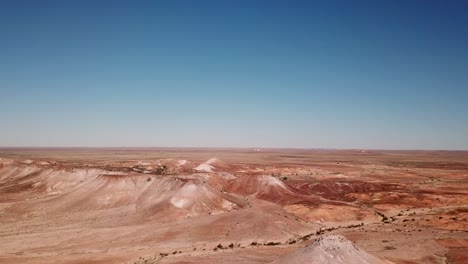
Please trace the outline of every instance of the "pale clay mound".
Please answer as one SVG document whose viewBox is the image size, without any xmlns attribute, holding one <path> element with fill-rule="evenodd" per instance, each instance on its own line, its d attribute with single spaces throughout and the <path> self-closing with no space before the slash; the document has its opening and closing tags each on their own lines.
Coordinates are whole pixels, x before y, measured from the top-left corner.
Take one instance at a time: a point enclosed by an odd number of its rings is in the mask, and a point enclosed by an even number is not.
<svg viewBox="0 0 468 264">
<path fill-rule="evenodd" d="M 193 169 L 200 172 L 212 172 L 215 167 L 214 168 L 213 164 L 220 163 L 222 162 L 218 159 L 216 158 L 212 158 L 208 160 L 207 161 L 202 163 L 198 166 Z"/>
<path fill-rule="evenodd" d="M 332 235 L 328 236 L 325 236 L 318 239 L 307 247 L 282 257 L 272 262 L 272 264 L 391 264 L 392 262 L 382 260 L 356 247 L 353 243 L 342 236 L 338 235 Z"/>
<path fill-rule="evenodd" d="M 208 164 L 204 163 L 203 163 L 193 169 L 200 172 L 211 172 L 213 171 L 214 167 Z"/>
<path fill-rule="evenodd" d="M 178 164 L 176 165 L 181 166 L 183 166 L 187 164 L 189 162 L 186 160 L 178 160 Z"/>
</svg>

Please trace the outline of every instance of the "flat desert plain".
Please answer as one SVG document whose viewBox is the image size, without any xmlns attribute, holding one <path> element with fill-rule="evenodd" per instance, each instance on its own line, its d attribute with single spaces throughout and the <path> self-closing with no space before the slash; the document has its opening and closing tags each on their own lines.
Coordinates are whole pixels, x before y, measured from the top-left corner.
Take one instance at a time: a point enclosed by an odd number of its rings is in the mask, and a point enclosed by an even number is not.
<svg viewBox="0 0 468 264">
<path fill-rule="evenodd" d="M 113 148 L 103 149 L 79 148 L 67 149 L 45 148 L 2 148 L 0 152 L 0 263 L 296 263 L 468 263 L 468 152 L 454 151 L 307 150 L 293 149 Z"/>
</svg>

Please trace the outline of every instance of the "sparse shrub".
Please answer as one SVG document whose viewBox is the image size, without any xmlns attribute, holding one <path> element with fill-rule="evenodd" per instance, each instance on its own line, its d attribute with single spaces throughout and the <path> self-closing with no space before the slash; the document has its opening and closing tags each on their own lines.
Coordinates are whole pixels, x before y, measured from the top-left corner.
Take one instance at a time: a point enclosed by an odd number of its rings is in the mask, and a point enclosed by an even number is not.
<svg viewBox="0 0 468 264">
<path fill-rule="evenodd" d="M 282 243 L 280 242 L 269 242 L 263 245 L 272 246 L 279 245 Z"/>
<path fill-rule="evenodd" d="M 256 242 L 251 242 L 251 244 L 249 245 L 253 246 L 257 246 L 259 244 Z"/>
<path fill-rule="evenodd" d="M 390 223 L 390 222 L 389 218 L 382 213 L 378 212 L 376 212 L 378 215 L 382 217 L 382 220 L 381 221 L 385 223 Z M 393 218 L 392 220 L 394 220 Z"/>
<path fill-rule="evenodd" d="M 353 228 L 360 227 L 364 225 L 364 223 L 359 223 L 361 224 L 352 224 L 345 227 L 347 228 Z"/>
<path fill-rule="evenodd" d="M 168 174 L 168 167 L 164 165 L 160 165 L 155 171 L 156 174 L 159 175 L 164 175 Z"/>
<path fill-rule="evenodd" d="M 233 247 L 234 249 L 234 244 L 232 242 L 231 245 L 230 243 L 228 247 L 232 249 Z"/>
<path fill-rule="evenodd" d="M 309 240 L 312 235 L 312 233 L 311 233 L 309 234 L 308 234 L 304 236 L 303 236 L 300 238 L 304 241 Z"/>
<path fill-rule="evenodd" d="M 385 245 L 384 250 L 394 250 L 397 249 L 393 246 L 386 246 Z"/>
</svg>

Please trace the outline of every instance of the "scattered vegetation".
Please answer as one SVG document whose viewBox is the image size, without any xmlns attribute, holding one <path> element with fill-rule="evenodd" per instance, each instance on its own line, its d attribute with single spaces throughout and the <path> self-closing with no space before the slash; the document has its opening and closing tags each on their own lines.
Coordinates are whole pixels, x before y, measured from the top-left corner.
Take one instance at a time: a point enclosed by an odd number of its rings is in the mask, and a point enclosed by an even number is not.
<svg viewBox="0 0 468 264">
<path fill-rule="evenodd" d="M 230 243 L 227 247 L 225 247 L 221 244 L 218 244 L 213 250 L 215 251 L 219 250 L 232 249 L 235 247 L 234 243 Z M 257 242 L 252 242 L 251 244 L 252 246 L 257 245 Z M 240 243 L 238 245 L 240 248 Z"/>
<path fill-rule="evenodd" d="M 267 246 L 272 246 L 279 245 L 282 243 L 280 242 L 269 242 L 267 243 L 263 244 Z"/>
<path fill-rule="evenodd" d="M 159 165 L 157 169 L 153 172 L 155 172 L 155 174 L 160 175 L 164 175 L 168 174 L 168 167 L 165 165 Z"/>
<path fill-rule="evenodd" d="M 359 223 L 361 224 L 353 224 L 355 225 L 352 224 L 345 227 L 346 228 L 353 228 L 360 227 L 364 225 L 364 223 Z"/>
<path fill-rule="evenodd" d="M 382 217 L 382 220 L 380 220 L 384 223 L 390 223 L 390 222 L 395 220 L 393 217 L 391 221 L 390 220 L 387 216 L 382 213 L 378 212 L 376 212 L 378 215 Z"/>
<path fill-rule="evenodd" d="M 312 233 L 305 235 L 301 237 L 298 238 L 301 239 L 304 241 L 309 240 L 312 235 Z"/>
</svg>

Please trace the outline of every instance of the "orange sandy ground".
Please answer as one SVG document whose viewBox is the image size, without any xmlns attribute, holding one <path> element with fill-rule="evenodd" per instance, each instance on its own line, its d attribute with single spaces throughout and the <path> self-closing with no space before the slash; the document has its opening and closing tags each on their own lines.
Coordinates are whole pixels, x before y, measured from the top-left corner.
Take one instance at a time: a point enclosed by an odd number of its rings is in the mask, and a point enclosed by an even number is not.
<svg viewBox="0 0 468 264">
<path fill-rule="evenodd" d="M 145 149 L 0 149 L 0 263 L 268 263 L 283 255 L 297 250 L 321 235 L 335 233 L 343 235 L 371 254 L 398 263 L 468 263 L 468 152 L 422 151 L 309 150 L 277 149 L 258 150 L 250 149 L 191 149 L 149 148 Z M 213 168 L 210 173 L 196 168 Z M 208 160 L 204 166 L 197 167 Z"/>
</svg>

